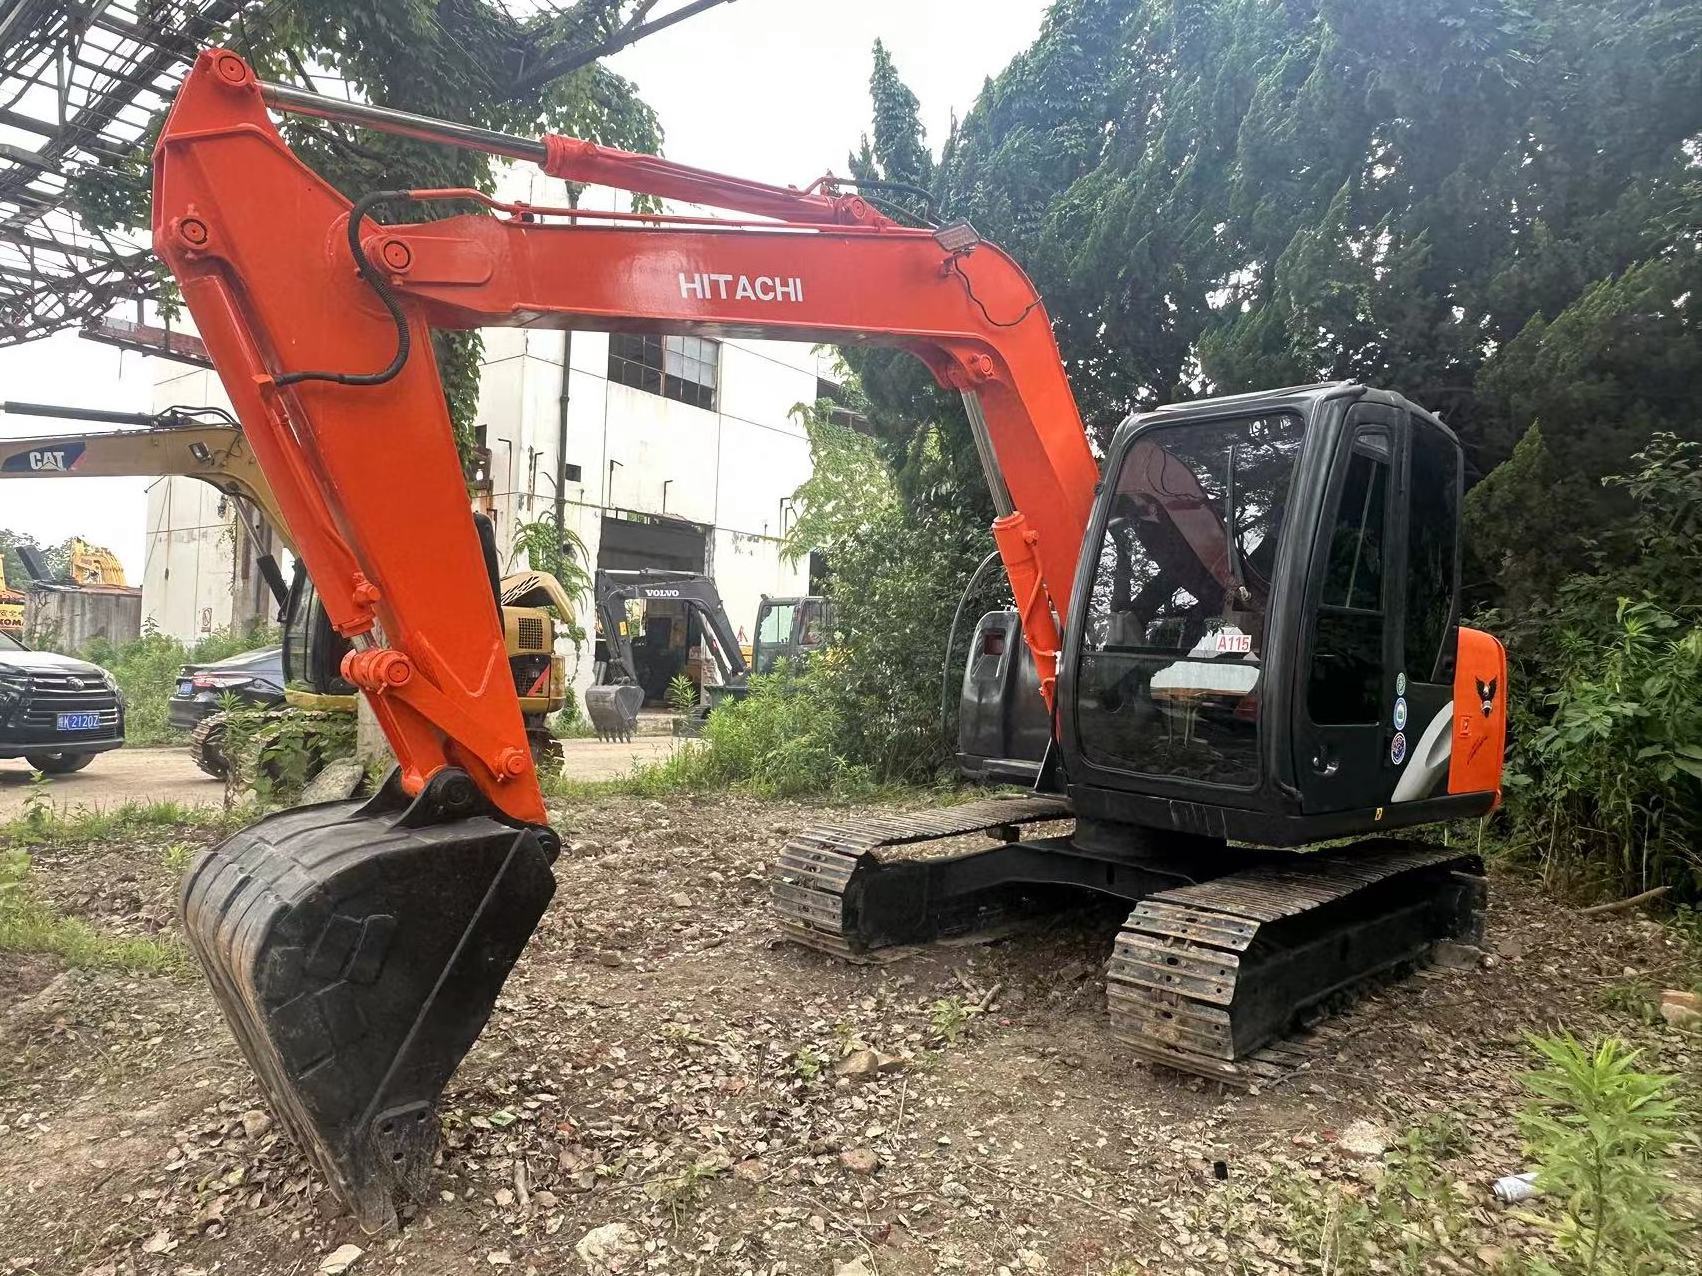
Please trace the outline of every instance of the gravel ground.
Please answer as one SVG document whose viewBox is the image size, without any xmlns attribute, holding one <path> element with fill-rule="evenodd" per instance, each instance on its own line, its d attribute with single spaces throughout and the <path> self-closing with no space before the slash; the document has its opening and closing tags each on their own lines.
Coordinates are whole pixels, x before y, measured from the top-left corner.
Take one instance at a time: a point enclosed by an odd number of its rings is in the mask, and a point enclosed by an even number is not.
<svg viewBox="0 0 1702 1276">
<path fill-rule="evenodd" d="M 1432 970 L 1366 998 L 1320 1033 L 1314 1065 L 1264 1093 L 1244 1094 L 1135 1063 L 1108 1037 L 1101 970 L 1116 932 L 1116 914 L 1090 908 L 994 944 L 933 949 L 879 966 L 849 967 L 779 941 L 766 908 L 765 870 L 778 845 L 812 818 L 805 808 L 740 798 L 606 798 L 557 811 L 568 841 L 553 906 L 444 1101 L 446 1142 L 432 1190 L 392 1236 L 363 1236 L 273 1124 L 210 999 L 196 979 L 62 971 L 51 960 L 0 953 L 0 1273 L 172 1274 L 332 1272 L 358 1248 L 350 1273 L 589 1272 L 881 1276 L 942 1272 L 1130 1276 L 1137 1272 L 1318 1271 L 1283 1203 L 1285 1183 L 1370 1191 L 1409 1127 L 1444 1116 L 1464 1134 L 1441 1163 L 1463 1202 L 1455 1232 L 1426 1240 L 1422 1271 L 1488 1272 L 1530 1229 L 1491 1200 L 1490 1181 L 1523 1167 L 1514 1126 L 1529 1031 L 1621 1032 L 1647 1048 L 1649 1065 L 1695 1076 L 1699 1039 L 1606 1005 L 1606 988 L 1678 978 L 1683 951 L 1664 929 L 1634 916 L 1581 918 L 1511 879 L 1496 879 L 1486 969 Z M 34 883 L 60 907 L 113 931 L 174 935 L 172 863 L 198 835 L 169 832 L 125 846 L 37 850 Z"/>
</svg>

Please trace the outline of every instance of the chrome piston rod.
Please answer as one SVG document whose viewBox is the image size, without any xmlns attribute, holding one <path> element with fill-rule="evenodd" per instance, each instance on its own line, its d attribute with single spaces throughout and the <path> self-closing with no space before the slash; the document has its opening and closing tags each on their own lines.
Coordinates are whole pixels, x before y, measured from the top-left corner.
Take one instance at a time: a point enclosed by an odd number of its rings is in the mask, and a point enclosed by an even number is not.
<svg viewBox="0 0 1702 1276">
<path fill-rule="evenodd" d="M 538 140 L 408 112 L 321 95 L 294 86 L 262 81 L 259 85 L 263 100 L 270 106 L 285 113 L 312 116 L 334 122 L 357 125 L 392 134 L 542 164 L 547 150 Z"/>
</svg>

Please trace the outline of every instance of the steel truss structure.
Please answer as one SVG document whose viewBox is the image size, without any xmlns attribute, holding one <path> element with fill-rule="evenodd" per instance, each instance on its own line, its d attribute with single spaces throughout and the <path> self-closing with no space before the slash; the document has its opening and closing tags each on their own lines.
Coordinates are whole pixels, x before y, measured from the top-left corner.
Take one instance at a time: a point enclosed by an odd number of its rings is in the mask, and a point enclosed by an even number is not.
<svg viewBox="0 0 1702 1276">
<path fill-rule="evenodd" d="M 264 22 L 272 0 L 0 0 L 0 346 L 18 345 L 71 327 L 98 341 L 204 363 L 198 340 L 160 325 L 144 307 L 160 277 L 143 228 L 133 233 L 102 231 L 77 214 L 77 186 L 104 169 L 114 182 L 140 181 L 138 148 L 175 93 L 197 52 L 237 24 Z M 499 69 L 518 89 L 561 74 L 727 0 L 498 0 L 516 19 L 577 22 L 605 34 L 541 41 L 529 64 Z M 315 77 L 320 91 L 343 89 L 340 79 Z M 113 316 L 129 303 L 136 307 L 132 319 Z"/>
</svg>

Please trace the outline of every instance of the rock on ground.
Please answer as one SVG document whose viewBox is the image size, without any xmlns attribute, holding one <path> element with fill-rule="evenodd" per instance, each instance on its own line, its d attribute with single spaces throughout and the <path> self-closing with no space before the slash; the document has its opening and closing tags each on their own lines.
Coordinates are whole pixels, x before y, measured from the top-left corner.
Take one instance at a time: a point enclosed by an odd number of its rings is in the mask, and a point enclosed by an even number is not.
<svg viewBox="0 0 1702 1276">
<path fill-rule="evenodd" d="M 616 1222 L 603 1225 L 590 1231 L 576 1244 L 575 1251 L 593 1276 L 618 1276 L 623 1273 L 636 1272 L 642 1266 L 644 1255 L 641 1241 L 637 1233 L 625 1223 Z"/>
</svg>

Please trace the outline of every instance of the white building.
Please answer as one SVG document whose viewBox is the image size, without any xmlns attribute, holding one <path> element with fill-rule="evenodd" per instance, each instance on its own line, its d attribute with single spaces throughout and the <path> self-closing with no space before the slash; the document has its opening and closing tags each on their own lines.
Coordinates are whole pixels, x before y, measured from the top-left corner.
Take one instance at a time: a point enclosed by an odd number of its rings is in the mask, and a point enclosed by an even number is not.
<svg viewBox="0 0 1702 1276">
<path fill-rule="evenodd" d="M 162 478 L 150 484 L 147 491 L 142 590 L 142 624 L 189 642 L 226 629 L 241 629 L 256 621 L 275 622 L 278 608 L 255 565 L 256 551 L 232 501 L 210 485 L 188 478 Z M 166 359 L 158 359 L 153 403 L 155 411 L 174 405 L 230 407 L 214 372 Z M 265 550 L 288 562 L 275 534 L 262 520 L 258 528 Z"/>
<path fill-rule="evenodd" d="M 748 641 L 761 596 L 809 593 L 809 562 L 784 559 L 780 540 L 793 521 L 792 494 L 811 472 L 807 437 L 791 410 L 816 399 L 827 360 L 808 344 L 509 329 L 486 329 L 477 422 L 480 443 L 488 454 L 488 490 L 477 498 L 495 522 L 499 547 L 508 554 L 523 523 L 557 520 L 558 481 L 562 524 L 583 542 L 594 565 L 605 568 L 656 567 L 703 571 L 715 579 L 734 627 Z M 150 489 L 143 613 L 163 630 L 186 639 L 269 612 L 270 605 L 230 509 L 215 491 L 190 479 L 170 479 Z M 212 373 L 163 363 L 156 404 L 227 404 Z M 543 203 L 562 202 L 561 183 L 512 171 L 504 181 L 505 193 Z M 581 691 L 594 677 L 588 649 L 577 663 L 574 682 Z M 615 207 L 614 192 L 591 191 L 581 206 Z M 503 566 L 527 566 L 522 554 Z M 684 628 L 673 641 L 684 650 Z"/>
<path fill-rule="evenodd" d="M 604 568 L 656 567 L 705 572 L 715 580 L 735 629 L 748 639 L 761 595 L 809 593 L 809 561 L 790 562 L 781 553 L 781 538 L 793 519 L 792 494 L 811 474 L 808 442 L 791 409 L 818 396 L 817 355 L 803 344 L 510 330 L 488 330 L 478 416 L 490 466 L 489 508 L 500 546 L 511 546 L 522 523 L 556 519 L 556 476 L 562 473 L 562 523 L 583 542 L 593 563 Z M 569 350 L 571 370 L 563 400 L 562 363 Z M 588 659 L 575 679 L 583 688 L 591 679 Z"/>
</svg>

